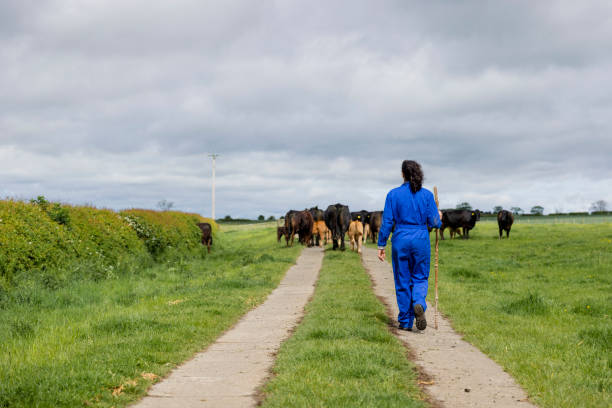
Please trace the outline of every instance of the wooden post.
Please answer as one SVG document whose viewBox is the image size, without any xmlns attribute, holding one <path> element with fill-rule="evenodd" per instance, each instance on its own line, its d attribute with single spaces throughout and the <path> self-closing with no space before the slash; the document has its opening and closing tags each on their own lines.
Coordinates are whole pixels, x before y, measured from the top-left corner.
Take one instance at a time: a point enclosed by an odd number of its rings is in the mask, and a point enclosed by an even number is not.
<svg viewBox="0 0 612 408">
<path fill-rule="evenodd" d="M 435 271 L 435 296 L 434 317 L 434 328 L 438 331 L 438 264 L 439 242 L 439 229 L 436 228 L 435 251 L 434 269 Z M 439 210 L 439 205 L 437 188 L 438 187 L 434 186 L 434 196 L 436 204 Z"/>
</svg>

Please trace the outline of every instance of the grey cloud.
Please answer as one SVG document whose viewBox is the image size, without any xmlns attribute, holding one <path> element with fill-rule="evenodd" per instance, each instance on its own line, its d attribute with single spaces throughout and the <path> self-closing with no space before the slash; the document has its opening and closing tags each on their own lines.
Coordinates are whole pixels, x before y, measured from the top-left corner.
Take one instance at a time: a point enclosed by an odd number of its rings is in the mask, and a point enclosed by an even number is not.
<svg viewBox="0 0 612 408">
<path fill-rule="evenodd" d="M 612 56 L 601 51 L 612 47 L 609 2 L 448 2 L 327 2 L 324 7 L 307 2 L 212 2 L 184 1 L 162 4 L 147 2 L 80 2 L 58 0 L 45 2 L 3 2 L 0 6 L 0 151 L 3 158 L 1 194 L 30 196 L 42 193 L 64 200 L 80 202 L 94 200 L 110 207 L 151 206 L 161 198 L 174 200 L 188 210 L 208 212 L 209 152 L 219 152 L 219 206 L 232 214 L 251 215 L 342 200 L 360 208 L 379 208 L 387 190 L 398 183 L 400 160 L 410 158 L 422 161 L 428 180 L 444 190 L 448 206 L 468 198 L 483 207 L 532 199 L 575 210 L 589 200 L 610 197 L 610 173 L 612 90 Z M 23 164 L 38 163 L 31 170 Z"/>
</svg>

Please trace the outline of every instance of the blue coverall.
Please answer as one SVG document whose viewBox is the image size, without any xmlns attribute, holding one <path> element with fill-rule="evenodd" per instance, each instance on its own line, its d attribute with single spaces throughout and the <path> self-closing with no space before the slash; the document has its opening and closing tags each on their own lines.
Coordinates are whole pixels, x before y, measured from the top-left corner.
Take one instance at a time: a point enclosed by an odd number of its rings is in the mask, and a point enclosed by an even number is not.
<svg viewBox="0 0 612 408">
<path fill-rule="evenodd" d="M 414 319 L 414 306 L 417 302 L 426 310 L 426 299 L 430 266 L 430 244 L 428 226 L 434 228 L 440 228 L 441 222 L 436 204 L 433 195 L 430 191 L 422 188 L 414 194 L 410 188 L 408 181 L 401 186 L 390 191 L 386 198 L 381 228 L 379 232 L 378 244 L 379 248 L 385 247 L 393 225 L 395 225 L 392 241 L 392 259 L 397 301 L 399 310 L 398 321 L 401 327 L 412 328 Z"/>
</svg>

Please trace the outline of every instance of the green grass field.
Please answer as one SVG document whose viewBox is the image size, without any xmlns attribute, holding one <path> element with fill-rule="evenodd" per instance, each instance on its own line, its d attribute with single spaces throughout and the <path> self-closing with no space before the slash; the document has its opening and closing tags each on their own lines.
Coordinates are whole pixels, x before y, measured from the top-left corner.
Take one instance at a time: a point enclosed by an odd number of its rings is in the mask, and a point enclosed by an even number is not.
<svg viewBox="0 0 612 408">
<path fill-rule="evenodd" d="M 332 251 L 327 249 L 313 301 L 307 306 L 305 318 L 292 337 L 282 345 L 274 371 L 275 376 L 265 388 L 266 397 L 263 407 L 426 407 L 416 384 L 416 374 L 412 364 L 408 361 L 405 349 L 388 329 L 389 320 L 382 305 L 372 292 L 371 283 L 357 254 L 353 252 Z"/>
<path fill-rule="evenodd" d="M 533 401 L 541 407 L 611 407 L 612 377 L 612 224 L 606 223 L 585 225 L 573 224 L 532 225 L 523 223 L 514 226 L 509 240 L 497 238 L 497 224 L 480 222 L 471 233 L 469 240 L 445 240 L 440 243 L 440 310 L 452 320 L 454 328 L 464 334 L 465 338 L 501 364 L 527 391 Z M 430 284 L 433 289 L 433 265 Z"/>
<path fill-rule="evenodd" d="M 0 296 L 0 407 L 123 406 L 141 397 L 156 376 L 161 376 L 211 342 L 243 314 L 266 297 L 299 254 L 301 247 L 288 248 L 276 242 L 275 224 L 224 226 L 212 254 L 201 259 L 177 260 L 155 265 L 141 264 L 135 259 L 123 270 L 111 271 L 99 280 L 77 279 L 48 280 L 33 275 Z M 612 377 L 612 224 L 515 224 L 510 239 L 498 240 L 496 223 L 482 222 L 470 233 L 471 240 L 446 240 L 440 243 L 440 310 L 451 319 L 456 330 L 503 366 L 525 388 L 533 401 L 541 407 L 607 407 L 611 405 Z M 372 293 L 369 281 L 356 254 L 328 251 L 312 303 L 302 324 L 280 350 L 273 381 L 265 387 L 265 406 L 368 406 L 423 406 L 412 364 L 407 360 L 404 349 L 388 330 L 384 309 Z"/>
<path fill-rule="evenodd" d="M 84 280 L 64 280 L 58 285 L 48 285 L 45 280 L 24 281 L 0 300 L 0 407 L 36 407 L 123 406 L 143 395 L 156 376 L 163 376 L 174 367 L 208 345 L 247 311 L 264 300 L 299 254 L 301 247 L 287 248 L 276 245 L 274 228 L 261 229 L 229 228 L 213 246 L 213 252 L 202 259 L 180 260 L 148 267 L 134 264 L 130 270 L 120 270 L 100 281 Z"/>
</svg>

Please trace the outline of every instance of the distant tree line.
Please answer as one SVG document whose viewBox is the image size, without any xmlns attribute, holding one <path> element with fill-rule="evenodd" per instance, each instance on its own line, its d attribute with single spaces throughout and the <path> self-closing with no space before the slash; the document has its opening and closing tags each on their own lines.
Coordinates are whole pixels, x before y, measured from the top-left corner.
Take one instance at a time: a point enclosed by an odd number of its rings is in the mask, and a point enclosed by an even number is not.
<svg viewBox="0 0 612 408">
<path fill-rule="evenodd" d="M 217 219 L 217 222 L 224 223 L 247 223 L 268 222 L 276 220 L 275 216 L 271 215 L 266 218 L 262 213 L 256 219 L 240 218 L 232 218 L 229 214 L 222 218 Z M 544 216 L 544 207 L 540 205 L 534 205 L 527 213 L 520 207 L 514 206 L 509 209 L 514 215 L 525 216 Z M 605 215 L 609 214 L 607 201 L 599 200 L 592 203 L 589 210 L 591 215 Z M 484 215 L 495 215 L 504 208 L 498 205 L 493 207 L 492 211 L 480 211 Z M 456 205 L 456 209 L 473 210 L 472 205 L 468 202 L 461 202 Z M 562 213 L 557 211 L 548 215 L 588 215 L 589 212 L 574 212 Z M 169 210 L 173 205 L 173 203 L 162 200 L 162 202 L 158 203 L 158 207 L 163 210 Z"/>
<path fill-rule="evenodd" d="M 215 220 L 219 223 L 232 223 L 236 224 L 245 223 L 255 223 L 275 221 L 277 219 L 272 215 L 266 218 L 263 214 L 254 219 L 244 218 L 234 218 L 230 215 L 226 215 L 225 217 Z"/>
<path fill-rule="evenodd" d="M 608 203 L 604 200 L 599 200 L 592 203 L 588 212 L 572 212 L 564 213 L 557 211 L 548 215 L 588 215 L 590 213 L 594 215 L 603 214 L 608 214 Z M 540 205 L 534 205 L 527 214 L 521 207 L 511 207 L 510 210 L 514 215 L 523 215 L 542 216 L 544 213 L 544 207 Z M 471 210 L 474 209 L 469 202 L 461 202 L 456 205 L 456 209 Z M 504 208 L 498 205 L 493 208 L 491 212 L 487 211 L 482 211 L 482 214 L 487 215 L 495 215 Z"/>
</svg>

